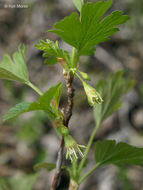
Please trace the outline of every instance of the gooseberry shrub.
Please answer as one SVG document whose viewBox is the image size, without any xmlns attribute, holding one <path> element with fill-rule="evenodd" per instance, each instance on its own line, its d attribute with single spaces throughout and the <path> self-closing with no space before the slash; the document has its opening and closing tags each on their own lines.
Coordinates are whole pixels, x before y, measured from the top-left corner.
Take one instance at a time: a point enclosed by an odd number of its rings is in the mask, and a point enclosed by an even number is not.
<svg viewBox="0 0 143 190">
<path fill-rule="evenodd" d="M 87 158 L 97 132 L 103 121 L 118 109 L 121 107 L 122 103 L 121 101 L 123 96 L 131 90 L 135 84 L 135 81 L 124 76 L 124 72 L 123 70 L 112 73 L 104 80 L 103 79 L 99 80 L 95 87 L 90 85 L 90 78 L 88 74 L 80 70 L 79 60 L 81 56 L 89 56 L 96 52 L 95 46 L 110 39 L 112 35 L 119 31 L 118 26 L 126 22 L 130 16 L 124 15 L 122 11 L 114 11 L 108 16 L 103 17 L 105 14 L 112 5 L 112 0 L 100 1 L 94 3 L 83 0 L 74 0 L 77 11 L 66 17 L 55 24 L 53 29 L 48 31 L 56 34 L 63 40 L 72 47 L 72 53 L 60 48 L 59 40 L 55 42 L 48 39 L 44 41 L 42 40 L 34 46 L 42 51 L 46 66 L 60 64 L 63 70 L 63 76 L 65 80 L 67 89 L 67 106 L 63 108 L 59 106 L 62 90 L 62 81 L 49 89 L 45 92 L 41 92 L 29 79 L 29 75 L 26 65 L 26 55 L 27 47 L 23 45 L 19 45 L 18 51 L 14 53 L 12 58 L 8 55 L 4 55 L 3 59 L 0 63 L 0 78 L 8 80 L 17 81 L 29 86 L 40 96 L 35 102 L 22 102 L 17 104 L 12 108 L 3 117 L 4 122 L 26 112 L 36 111 L 41 110 L 45 112 L 51 121 L 56 132 L 61 140 L 57 159 L 57 163 L 40 163 L 35 166 L 35 169 L 44 168 L 50 171 L 56 168 L 55 175 L 51 187 L 52 190 L 58 189 L 62 172 L 65 171 L 69 174 L 69 181 L 67 185 L 70 189 L 78 189 L 81 183 L 92 173 L 98 168 L 109 164 L 113 164 L 119 166 L 127 164 L 143 165 L 143 148 L 138 148 L 123 142 L 116 143 L 116 140 L 108 140 L 98 141 L 94 143 L 94 150 L 95 166 L 85 174 L 84 170 L 88 165 Z M 76 76 L 80 80 L 86 95 L 89 104 L 93 109 L 96 125 L 91 135 L 87 145 L 80 145 L 80 142 L 77 142 L 71 134 L 68 128 L 69 121 L 72 115 L 73 102 L 74 92 L 73 81 Z M 65 157 L 71 161 L 71 166 L 67 167 L 63 166 L 63 158 Z M 64 153 L 64 146 L 66 150 L 66 156 Z"/>
</svg>

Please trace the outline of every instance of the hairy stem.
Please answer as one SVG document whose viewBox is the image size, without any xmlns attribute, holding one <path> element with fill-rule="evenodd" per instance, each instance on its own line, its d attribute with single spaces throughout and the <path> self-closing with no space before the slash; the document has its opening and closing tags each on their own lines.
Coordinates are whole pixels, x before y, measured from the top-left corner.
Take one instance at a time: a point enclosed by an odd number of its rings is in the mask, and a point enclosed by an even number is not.
<svg viewBox="0 0 143 190">
<path fill-rule="evenodd" d="M 85 152 L 84 156 L 79 166 L 78 173 L 80 177 L 81 172 L 86 160 L 91 147 L 96 134 L 98 130 L 100 125 L 98 124 L 94 129 L 91 136 L 90 137 L 87 147 L 87 148 Z"/>
<path fill-rule="evenodd" d="M 67 101 L 67 105 L 64 111 L 64 117 L 63 124 L 67 127 L 68 127 L 69 121 L 72 115 L 73 101 L 74 94 L 74 90 L 72 85 L 73 81 L 73 75 L 70 73 L 64 75 L 66 83 L 67 91 L 67 95 L 68 99 Z M 59 181 L 61 169 L 63 158 L 64 142 L 64 136 L 62 136 L 62 137 L 59 150 L 58 153 L 58 155 L 56 167 L 56 171 L 53 181 L 52 185 L 52 189 L 50 190 L 56 190 L 57 185 Z"/>
</svg>

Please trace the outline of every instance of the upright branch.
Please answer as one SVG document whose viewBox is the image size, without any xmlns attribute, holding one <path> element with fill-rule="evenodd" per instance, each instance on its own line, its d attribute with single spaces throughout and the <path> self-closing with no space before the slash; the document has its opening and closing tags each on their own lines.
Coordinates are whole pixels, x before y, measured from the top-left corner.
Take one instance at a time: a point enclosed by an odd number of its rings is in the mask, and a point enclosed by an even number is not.
<svg viewBox="0 0 143 190">
<path fill-rule="evenodd" d="M 67 127 L 68 127 L 69 121 L 72 115 L 73 101 L 74 93 L 73 84 L 72 86 L 73 82 L 73 75 L 72 73 L 68 73 L 64 72 L 64 77 L 66 82 L 67 92 L 67 105 L 65 109 L 64 110 L 63 124 Z M 63 135 L 61 140 L 60 147 L 58 153 L 58 155 L 56 165 L 56 170 L 53 181 L 51 190 L 56 190 L 57 187 L 60 179 L 61 170 L 63 158 L 64 142 L 64 135 Z"/>
<path fill-rule="evenodd" d="M 68 127 L 69 121 L 72 115 L 73 101 L 74 93 L 73 84 L 72 86 L 73 82 L 73 74 L 71 73 L 67 73 L 69 74 L 64 74 L 64 75 L 66 82 L 67 91 L 68 101 L 67 106 L 64 112 L 65 118 L 64 125 Z"/>
</svg>

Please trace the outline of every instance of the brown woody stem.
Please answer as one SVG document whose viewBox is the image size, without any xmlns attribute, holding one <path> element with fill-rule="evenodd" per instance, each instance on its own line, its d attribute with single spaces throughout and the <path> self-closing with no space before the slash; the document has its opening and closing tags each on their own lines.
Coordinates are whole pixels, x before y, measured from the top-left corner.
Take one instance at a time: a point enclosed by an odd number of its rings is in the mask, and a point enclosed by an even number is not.
<svg viewBox="0 0 143 190">
<path fill-rule="evenodd" d="M 64 143 L 64 136 L 62 136 L 62 137 L 59 150 L 58 152 L 58 156 L 56 166 L 56 172 L 54 176 L 53 183 L 52 181 L 52 186 L 51 190 L 56 190 L 56 186 L 57 187 L 60 175 L 61 168 L 62 164 L 63 157 Z"/>
<path fill-rule="evenodd" d="M 67 99 L 67 105 L 64 111 L 64 117 L 63 124 L 67 127 L 68 127 L 69 121 L 72 115 L 73 101 L 74 93 L 73 84 L 72 86 L 73 82 L 73 74 L 71 73 L 64 73 L 64 77 L 66 82 L 67 92 L 68 101 Z M 64 142 L 64 136 L 62 136 L 62 137 L 59 150 L 58 152 L 58 156 L 56 164 L 56 172 L 54 176 L 53 183 L 52 181 L 52 186 L 51 190 L 56 190 L 60 180 L 60 175 L 62 164 L 63 158 Z"/>
<path fill-rule="evenodd" d="M 73 85 L 72 87 L 73 81 L 73 74 L 69 73 L 69 74 L 65 76 L 67 91 L 68 101 L 67 106 L 64 113 L 65 117 L 65 121 L 64 125 L 68 127 L 69 121 L 72 115 L 73 102 L 74 92 Z"/>
</svg>

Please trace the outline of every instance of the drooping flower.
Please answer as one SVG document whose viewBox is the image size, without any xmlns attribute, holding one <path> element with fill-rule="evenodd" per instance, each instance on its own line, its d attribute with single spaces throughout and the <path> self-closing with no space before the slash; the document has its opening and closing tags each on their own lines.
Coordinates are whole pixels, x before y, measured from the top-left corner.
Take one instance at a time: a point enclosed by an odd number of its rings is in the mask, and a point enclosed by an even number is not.
<svg viewBox="0 0 143 190">
<path fill-rule="evenodd" d="M 88 99 L 89 104 L 92 106 L 94 106 L 95 103 L 101 104 L 103 101 L 102 97 L 100 95 L 96 90 L 97 89 L 95 89 L 90 85 L 83 81 L 82 84 L 83 82 L 83 86 Z"/>
<path fill-rule="evenodd" d="M 83 149 L 87 148 L 86 147 L 82 145 L 79 145 L 74 139 L 71 135 L 65 135 L 64 138 L 66 150 L 66 158 L 70 158 L 71 161 L 79 159 L 78 158 L 78 154 L 82 157 L 84 156 L 83 151 Z"/>
</svg>

